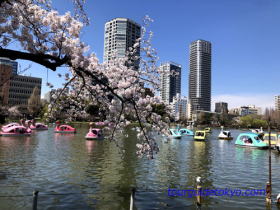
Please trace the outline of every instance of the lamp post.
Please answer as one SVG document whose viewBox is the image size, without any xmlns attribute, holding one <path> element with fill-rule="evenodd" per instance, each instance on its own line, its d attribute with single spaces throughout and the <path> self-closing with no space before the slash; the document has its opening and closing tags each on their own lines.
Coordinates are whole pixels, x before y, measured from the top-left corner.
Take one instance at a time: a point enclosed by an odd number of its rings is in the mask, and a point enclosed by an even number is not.
<svg viewBox="0 0 280 210">
<path fill-rule="evenodd" d="M 266 200 L 267 204 L 271 204 L 272 187 L 272 178 L 271 161 L 271 127 L 270 129 L 271 125 L 271 119 L 269 115 L 268 120 L 268 128 L 269 136 L 268 140 L 269 144 L 269 180 L 266 185 Z"/>
</svg>

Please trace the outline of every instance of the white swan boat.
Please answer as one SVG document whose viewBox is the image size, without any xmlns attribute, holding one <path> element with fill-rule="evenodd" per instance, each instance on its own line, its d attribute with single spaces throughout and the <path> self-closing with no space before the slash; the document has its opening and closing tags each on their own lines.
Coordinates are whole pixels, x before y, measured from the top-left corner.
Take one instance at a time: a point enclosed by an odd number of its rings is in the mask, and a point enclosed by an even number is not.
<svg viewBox="0 0 280 210">
<path fill-rule="evenodd" d="M 229 131 L 224 131 L 223 128 L 225 127 L 221 126 L 221 131 L 218 137 L 219 139 L 226 140 L 231 140 L 234 138 L 231 136 L 231 132 Z"/>
</svg>

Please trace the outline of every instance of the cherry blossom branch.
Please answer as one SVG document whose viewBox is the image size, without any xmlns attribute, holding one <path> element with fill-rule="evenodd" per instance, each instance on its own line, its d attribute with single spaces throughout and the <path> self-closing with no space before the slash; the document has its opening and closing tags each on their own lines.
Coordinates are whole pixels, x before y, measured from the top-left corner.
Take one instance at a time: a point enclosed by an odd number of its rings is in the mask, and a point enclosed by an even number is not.
<svg viewBox="0 0 280 210">
<path fill-rule="evenodd" d="M 56 103 L 57 99 L 59 99 L 61 95 L 71 82 L 75 80 L 77 76 L 76 75 L 74 76 L 65 84 L 63 88 L 59 93 L 59 94 L 56 99 L 55 98 L 54 105 Z"/>
<path fill-rule="evenodd" d="M 121 119 L 121 117 L 123 113 L 124 108 L 124 104 L 122 103 L 121 102 L 122 107 L 120 113 L 118 117 L 118 119 L 115 125 L 110 139 L 113 140 L 114 134 L 119 123 Z"/>
<path fill-rule="evenodd" d="M 155 51 L 151 46 L 151 42 L 152 32 L 145 36 L 146 30 L 143 26 L 141 36 L 131 48 L 124 58 L 111 60 L 109 63 L 99 63 L 97 57 L 94 53 L 88 54 L 89 47 L 80 40 L 80 33 L 85 22 L 87 21 L 78 21 L 83 18 L 84 12 L 83 7 L 86 0 L 72 0 L 80 12 L 80 16 L 71 17 L 70 11 L 63 15 L 52 9 L 50 0 L 0 0 L 0 57 L 7 57 L 13 60 L 19 59 L 32 61 L 54 71 L 61 66 L 69 67 L 69 74 L 65 74 L 65 83 L 62 88 L 53 91 L 56 98 L 51 104 L 49 119 L 60 118 L 66 117 L 70 120 L 79 118 L 88 119 L 89 113 L 84 109 L 91 104 L 98 104 L 101 108 L 97 110 L 99 115 L 104 117 L 104 112 L 106 112 L 106 121 L 114 123 L 115 126 L 112 135 L 112 140 L 118 128 L 123 128 L 131 123 L 131 120 L 138 120 L 141 130 L 136 137 L 143 143 L 137 148 L 140 148 L 140 154 L 146 153 L 149 157 L 153 157 L 153 153 L 157 151 L 157 146 L 154 139 L 149 135 L 150 129 L 154 129 L 164 132 L 167 128 L 166 124 L 161 116 L 153 112 L 152 106 L 160 104 L 159 97 L 146 95 L 146 86 L 157 89 L 159 80 L 159 72 L 156 66 L 157 57 Z M 10 43 L 14 41 L 22 47 L 18 50 L 5 49 Z M 136 71 L 132 65 L 135 61 L 140 63 L 140 68 Z M 145 26 L 152 20 L 148 17 L 143 25 Z M 139 55 L 140 48 L 143 53 Z M 150 91 L 154 94 L 154 89 Z"/>
<path fill-rule="evenodd" d="M 85 69 L 78 68 L 78 71 L 75 72 L 80 76 L 82 76 L 82 75 L 81 71 L 82 72 L 88 76 L 89 76 L 97 82 L 97 83 L 102 85 L 115 96 L 120 100 L 123 102 L 124 100 L 122 97 L 115 93 L 114 89 L 109 86 L 108 83 L 107 83 L 103 80 L 102 79 L 102 78 L 105 79 L 107 78 L 102 75 L 98 75 L 102 77 L 100 80 L 97 75 L 95 75 L 91 72 Z M 71 62 L 68 64 L 72 65 Z"/>
<path fill-rule="evenodd" d="M 146 135 L 144 128 L 142 124 L 142 122 L 139 116 L 137 106 L 135 102 L 133 100 L 133 104 L 137 119 L 139 123 L 139 124 L 144 136 L 144 138 L 150 147 L 151 149 L 151 157 L 153 160 L 153 148 L 150 144 L 150 142 L 147 136 Z"/>
</svg>

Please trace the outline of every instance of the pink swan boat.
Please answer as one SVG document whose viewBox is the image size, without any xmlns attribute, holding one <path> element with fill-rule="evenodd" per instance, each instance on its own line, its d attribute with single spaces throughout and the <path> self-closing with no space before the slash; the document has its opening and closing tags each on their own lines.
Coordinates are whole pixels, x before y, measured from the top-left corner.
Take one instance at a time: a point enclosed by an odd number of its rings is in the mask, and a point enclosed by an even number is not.
<svg viewBox="0 0 280 210">
<path fill-rule="evenodd" d="M 89 131 L 85 137 L 88 140 L 100 140 L 104 139 L 104 137 L 102 133 L 102 130 L 97 128 L 93 128 L 94 123 L 89 123 L 90 126 Z"/>
<path fill-rule="evenodd" d="M 104 122 L 95 122 L 95 125 L 99 126 L 103 126 L 107 124 Z"/>
<path fill-rule="evenodd" d="M 2 128 L 2 131 L 0 133 L 1 136 L 9 137 L 22 136 L 30 136 L 31 134 L 31 130 L 23 126 L 18 125 L 20 126 L 15 125 L 15 126 L 10 127 L 5 129 Z"/>
<path fill-rule="evenodd" d="M 15 126 L 19 126 L 19 123 L 10 123 L 2 127 L 2 130 L 5 129 Z"/>
<path fill-rule="evenodd" d="M 35 120 L 32 120 L 31 122 L 30 129 L 33 130 L 48 130 L 48 126 L 41 123 L 35 123 Z"/>
<path fill-rule="evenodd" d="M 56 133 L 76 133 L 76 128 L 74 128 L 68 125 L 60 125 L 60 122 L 58 121 L 55 123 L 57 124 L 54 131 Z"/>
<path fill-rule="evenodd" d="M 53 132 L 58 133 L 76 133 L 76 129 L 68 125 L 60 125 L 55 127 L 55 131 Z"/>
<path fill-rule="evenodd" d="M 102 135 L 102 130 L 97 128 L 94 128 L 90 129 L 90 130 L 85 137 L 87 140 L 103 140 L 104 138 L 103 133 Z"/>
</svg>

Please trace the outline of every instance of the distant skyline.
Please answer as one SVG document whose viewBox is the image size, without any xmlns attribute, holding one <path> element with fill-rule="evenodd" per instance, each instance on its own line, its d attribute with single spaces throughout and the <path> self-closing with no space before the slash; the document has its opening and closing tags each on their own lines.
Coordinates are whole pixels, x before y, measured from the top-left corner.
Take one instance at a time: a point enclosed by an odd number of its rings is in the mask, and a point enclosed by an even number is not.
<svg viewBox="0 0 280 210">
<path fill-rule="evenodd" d="M 153 46 L 157 51 L 160 58 L 159 62 L 172 61 L 182 65 L 182 96 L 188 96 L 189 52 L 189 44 L 198 39 L 209 40 L 212 44 L 212 111 L 216 100 L 228 102 L 230 108 L 243 105 L 252 104 L 262 107 L 266 106 L 274 107 L 274 96 L 280 94 L 279 82 L 280 74 L 279 43 L 280 31 L 279 25 L 280 19 L 280 1 L 272 0 L 237 0 L 233 1 L 215 0 L 210 1 L 206 0 L 186 0 L 168 1 L 158 1 L 142 0 L 141 3 L 127 0 L 108 0 L 106 1 L 87 1 L 85 9 L 91 20 L 91 25 L 85 28 L 81 37 L 83 41 L 89 45 L 102 63 L 104 40 L 104 27 L 106 22 L 117 17 L 123 17 L 131 19 L 141 24 L 143 16 L 148 15 L 154 20 L 149 29 L 154 31 Z M 26 71 L 27 75 L 31 74 L 35 77 L 43 77 L 42 97 L 50 88 L 45 87 L 47 70 L 36 64 L 32 64 L 32 68 Z M 67 0 L 54 1 L 54 5 L 60 13 L 73 10 Z M 54 74 L 50 69 L 48 76 L 50 81 L 57 87 L 61 86 L 62 81 L 56 77 L 57 73 L 66 72 L 62 67 L 58 72 Z M 30 62 L 19 61 L 23 67 L 27 67 Z"/>
</svg>

